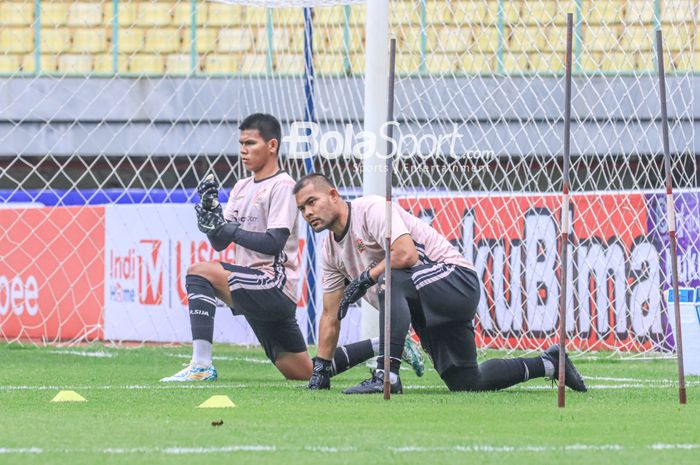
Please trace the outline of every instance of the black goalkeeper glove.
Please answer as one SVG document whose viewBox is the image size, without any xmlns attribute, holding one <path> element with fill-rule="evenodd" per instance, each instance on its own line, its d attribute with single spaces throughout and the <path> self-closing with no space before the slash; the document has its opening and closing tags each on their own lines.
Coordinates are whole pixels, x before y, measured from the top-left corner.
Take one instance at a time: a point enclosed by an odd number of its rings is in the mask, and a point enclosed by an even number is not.
<svg viewBox="0 0 700 465">
<path fill-rule="evenodd" d="M 195 208 L 197 216 L 197 224 L 200 231 L 208 235 L 215 234 L 220 227 L 226 224 L 226 222 L 223 216 L 223 211 L 221 205 L 217 204 L 213 209 L 209 210 L 199 205 L 195 205 Z"/>
<path fill-rule="evenodd" d="M 330 389 L 331 384 L 330 380 L 332 372 L 332 362 L 319 357 L 314 357 L 313 361 L 314 363 L 313 368 L 313 372 L 308 384 L 308 389 L 315 390 L 324 390 Z"/>
<path fill-rule="evenodd" d="M 377 283 L 371 278 L 369 270 L 365 270 L 360 276 L 349 283 L 345 290 L 338 309 L 338 320 L 342 320 L 346 316 L 349 306 L 357 301 L 364 296 L 369 288 Z"/>
<path fill-rule="evenodd" d="M 219 204 L 218 198 L 219 186 L 213 174 L 209 174 L 198 184 L 197 191 L 200 197 L 200 203 L 202 207 L 207 210 L 214 210 Z"/>
</svg>

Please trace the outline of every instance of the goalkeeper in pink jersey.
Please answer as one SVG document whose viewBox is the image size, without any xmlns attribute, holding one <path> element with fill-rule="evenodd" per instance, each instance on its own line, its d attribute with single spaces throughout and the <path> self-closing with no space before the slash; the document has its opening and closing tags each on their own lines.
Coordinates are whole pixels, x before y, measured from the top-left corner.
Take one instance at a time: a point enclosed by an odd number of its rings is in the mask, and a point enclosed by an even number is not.
<svg viewBox="0 0 700 465">
<path fill-rule="evenodd" d="M 198 226 L 216 250 L 223 250 L 233 242 L 236 264 L 209 262 L 193 264 L 188 268 L 186 282 L 193 346 L 192 360 L 184 369 L 174 375 L 160 380 L 165 382 L 214 381 L 218 375 L 212 363 L 212 342 L 217 298 L 232 309 L 233 314 L 244 316 L 264 349 L 267 356 L 288 380 L 310 380 L 309 388 L 329 389 L 330 377 L 372 357 L 378 351 L 378 340 L 366 340 L 335 349 L 327 360 L 311 362 L 305 342 L 296 320 L 297 290 L 299 271 L 297 224 L 298 216 L 293 194 L 294 180 L 279 167 L 278 156 L 281 133 L 280 123 L 273 115 L 253 113 L 240 123 L 240 155 L 244 165 L 254 175 L 236 182 L 224 209 L 218 202 L 219 187 L 213 176 L 208 176 L 197 186 L 201 201 L 196 207 Z"/>
<path fill-rule="evenodd" d="M 479 278 L 472 265 L 442 236 L 433 228 L 394 204 L 392 215 L 391 259 L 392 277 L 390 355 L 389 373 L 392 393 L 402 393 L 399 373 L 404 337 L 410 325 L 414 328 L 445 384 L 451 391 L 486 391 L 502 389 L 535 378 L 558 379 L 559 348 L 556 344 L 539 356 L 528 358 L 492 359 L 478 365 L 473 322 L 480 296 Z M 346 203 L 331 182 L 324 175 L 312 174 L 299 180 L 294 187 L 297 206 L 304 218 L 317 233 L 328 229 L 330 233 L 322 247 L 322 266 L 324 296 L 319 338 L 318 357 L 331 357 L 336 348 L 341 321 L 350 305 L 363 297 L 380 310 L 380 322 L 384 312 L 383 277 L 385 270 L 385 199 L 378 196 L 365 196 Z M 370 379 L 344 391 L 348 394 L 379 393 L 383 391 L 384 367 L 381 355 L 377 367 Z M 584 380 L 567 356 L 565 363 L 566 385 L 576 391 L 586 391 Z M 384 342 L 383 325 L 380 325 L 380 354 L 383 355 Z"/>
</svg>

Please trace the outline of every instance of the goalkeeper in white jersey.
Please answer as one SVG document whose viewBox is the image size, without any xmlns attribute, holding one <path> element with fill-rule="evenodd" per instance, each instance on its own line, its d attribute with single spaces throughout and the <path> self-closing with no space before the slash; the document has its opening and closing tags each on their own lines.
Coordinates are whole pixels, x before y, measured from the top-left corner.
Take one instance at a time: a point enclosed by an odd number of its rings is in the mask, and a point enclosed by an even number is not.
<svg viewBox="0 0 700 465">
<path fill-rule="evenodd" d="M 535 378 L 557 379 L 559 346 L 553 346 L 538 357 L 508 359 L 492 359 L 478 365 L 473 321 L 480 296 L 480 283 L 474 267 L 435 229 L 394 204 L 392 212 L 391 260 L 392 272 L 390 355 L 390 379 L 392 393 L 403 392 L 399 372 L 403 337 L 411 324 L 433 361 L 435 368 L 449 389 L 456 391 L 485 391 L 502 389 Z M 385 268 L 385 199 L 378 196 L 365 196 L 346 203 L 330 181 L 318 173 L 301 178 L 294 187 L 297 205 L 304 218 L 316 232 L 330 230 L 321 250 L 324 296 L 319 339 L 319 357 L 330 356 L 336 347 L 341 322 L 349 306 L 363 297 L 380 309 L 380 322 L 384 311 L 383 279 Z M 348 394 L 379 393 L 383 391 L 384 357 L 379 356 L 377 369 L 370 379 L 344 391 Z M 585 383 L 568 356 L 565 361 L 567 386 L 577 391 L 586 391 Z M 384 348 L 384 333 L 380 331 L 380 355 Z"/>
</svg>

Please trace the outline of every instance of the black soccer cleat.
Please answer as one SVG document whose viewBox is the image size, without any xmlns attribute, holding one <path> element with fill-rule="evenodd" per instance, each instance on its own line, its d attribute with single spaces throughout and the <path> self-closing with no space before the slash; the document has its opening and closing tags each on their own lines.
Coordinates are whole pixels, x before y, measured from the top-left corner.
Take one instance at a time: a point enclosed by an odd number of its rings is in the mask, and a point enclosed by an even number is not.
<svg viewBox="0 0 700 465">
<path fill-rule="evenodd" d="M 370 394 L 383 393 L 384 386 L 383 373 L 378 370 L 375 370 L 370 378 L 353 387 L 344 390 L 343 394 Z M 396 382 L 391 384 L 391 394 L 402 394 L 402 385 L 399 377 Z"/>
<path fill-rule="evenodd" d="M 565 385 L 571 389 L 578 392 L 586 392 L 587 388 L 583 379 L 583 378 L 569 358 L 566 354 L 565 363 Z M 558 372 L 559 366 L 560 346 L 558 344 L 554 344 L 547 349 L 542 355 L 543 358 L 547 358 L 554 366 L 554 373 L 552 377 L 552 381 L 557 381 L 559 376 Z"/>
</svg>

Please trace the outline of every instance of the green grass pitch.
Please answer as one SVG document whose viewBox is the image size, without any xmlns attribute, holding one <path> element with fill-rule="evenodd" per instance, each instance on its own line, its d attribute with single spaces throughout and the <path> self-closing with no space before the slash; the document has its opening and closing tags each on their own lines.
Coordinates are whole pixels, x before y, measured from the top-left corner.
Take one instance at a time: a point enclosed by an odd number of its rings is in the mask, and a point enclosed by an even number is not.
<svg viewBox="0 0 700 465">
<path fill-rule="evenodd" d="M 575 361 L 591 388 L 585 395 L 567 391 L 567 406 L 564 410 L 556 408 L 556 389 L 541 379 L 497 393 L 449 393 L 432 369 L 421 379 L 409 371 L 401 371 L 405 392 L 386 403 L 380 396 L 345 396 L 339 391 L 368 377 L 364 365 L 334 378 L 331 392 L 307 392 L 304 383 L 284 381 L 260 350 L 217 345 L 215 362 L 221 378 L 215 384 L 165 385 L 157 380 L 178 370 L 191 351 L 186 347 L 111 348 L 100 345 L 67 348 L 0 345 L 0 462 L 4 464 L 103 464 L 122 463 L 205 464 L 220 463 L 349 464 L 516 463 L 520 464 L 565 463 L 694 464 L 700 463 L 700 378 L 688 377 L 688 405 L 678 405 L 675 360 L 619 360 L 604 356 L 582 356 Z M 227 394 L 238 406 L 230 409 L 199 409 L 195 407 L 216 394 Z M 60 389 L 75 390 L 89 401 L 83 403 L 50 403 Z M 223 419 L 221 427 L 211 424 Z"/>
</svg>

